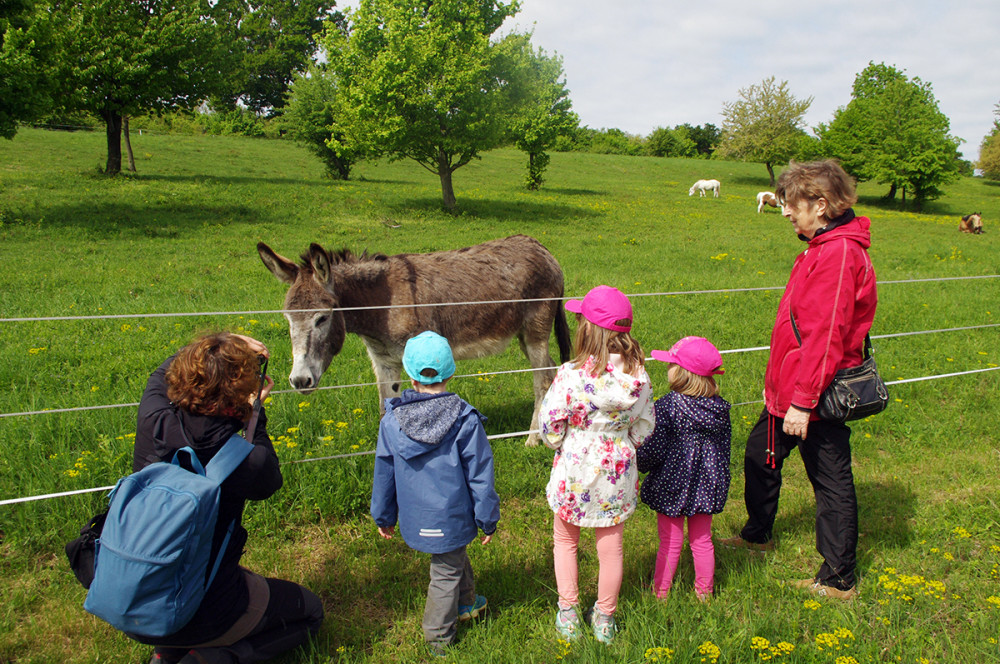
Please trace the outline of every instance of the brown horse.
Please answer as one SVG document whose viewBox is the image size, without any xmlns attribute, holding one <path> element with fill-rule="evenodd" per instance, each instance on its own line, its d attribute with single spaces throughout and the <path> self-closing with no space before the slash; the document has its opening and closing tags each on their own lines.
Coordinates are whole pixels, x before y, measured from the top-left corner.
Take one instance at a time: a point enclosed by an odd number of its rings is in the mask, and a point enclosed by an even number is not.
<svg viewBox="0 0 1000 664">
<path fill-rule="evenodd" d="M 981 214 L 977 212 L 969 215 L 963 216 L 960 222 L 959 228 L 961 232 L 975 234 L 983 234 L 983 227 L 981 218 Z"/>
<path fill-rule="evenodd" d="M 561 302 L 564 293 L 563 274 L 557 260 L 536 240 L 522 234 L 461 249 L 424 254 L 368 255 L 355 256 L 346 249 L 333 253 L 313 242 L 298 265 L 261 243 L 256 246 L 263 263 L 281 281 L 290 285 L 284 304 L 290 328 L 293 358 L 290 382 L 301 394 L 313 391 L 333 358 L 341 349 L 347 333 L 358 334 L 366 347 L 377 379 L 382 411 L 385 399 L 401 393 L 402 350 L 410 337 L 429 329 L 449 339 L 456 360 L 502 353 L 515 335 L 533 368 L 535 407 L 530 428 L 537 429 L 538 406 L 554 376 L 554 370 L 539 371 L 554 364 L 549 353 L 549 338 L 554 326 L 562 362 L 569 360 L 570 334 Z M 537 444 L 537 436 L 533 433 L 526 443 Z M 443 305 L 452 302 L 473 302 L 467 305 Z M 386 307 L 373 309 L 347 310 L 356 307 Z"/>
</svg>

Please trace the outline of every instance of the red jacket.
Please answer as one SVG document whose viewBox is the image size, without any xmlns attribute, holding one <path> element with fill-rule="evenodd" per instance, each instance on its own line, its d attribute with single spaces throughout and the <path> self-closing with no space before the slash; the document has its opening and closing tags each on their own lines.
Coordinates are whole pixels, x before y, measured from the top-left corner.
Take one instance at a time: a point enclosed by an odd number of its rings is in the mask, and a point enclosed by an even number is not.
<svg viewBox="0 0 1000 664">
<path fill-rule="evenodd" d="M 770 353 L 765 375 L 765 402 L 768 413 L 783 418 L 791 404 L 807 410 L 814 408 L 822 391 L 828 386 L 837 370 L 861 364 L 865 337 L 872 325 L 877 304 L 876 277 L 867 249 L 870 245 L 870 219 L 857 216 L 847 223 L 814 237 L 805 251 L 797 257 L 779 306 L 770 342 Z M 801 336 L 801 346 L 795 338 L 789 312 L 794 313 L 796 325 Z"/>
</svg>

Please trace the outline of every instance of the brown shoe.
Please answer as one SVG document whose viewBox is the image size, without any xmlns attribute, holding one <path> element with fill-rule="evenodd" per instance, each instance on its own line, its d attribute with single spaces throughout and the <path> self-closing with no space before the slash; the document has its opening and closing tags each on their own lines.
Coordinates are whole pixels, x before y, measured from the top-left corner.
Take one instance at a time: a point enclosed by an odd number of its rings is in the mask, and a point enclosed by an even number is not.
<svg viewBox="0 0 1000 664">
<path fill-rule="evenodd" d="M 738 535 L 733 537 L 720 539 L 719 544 L 725 548 L 734 549 L 745 549 L 757 552 L 769 552 L 775 550 L 775 540 L 773 539 L 763 543 L 756 543 L 747 541 Z"/>
<path fill-rule="evenodd" d="M 806 581 L 797 581 L 792 584 L 796 587 L 806 589 L 813 594 L 822 597 L 828 597 L 847 602 L 854 600 L 859 594 L 855 586 L 845 590 L 839 589 L 835 587 L 821 584 L 817 581 L 811 579 Z"/>
</svg>

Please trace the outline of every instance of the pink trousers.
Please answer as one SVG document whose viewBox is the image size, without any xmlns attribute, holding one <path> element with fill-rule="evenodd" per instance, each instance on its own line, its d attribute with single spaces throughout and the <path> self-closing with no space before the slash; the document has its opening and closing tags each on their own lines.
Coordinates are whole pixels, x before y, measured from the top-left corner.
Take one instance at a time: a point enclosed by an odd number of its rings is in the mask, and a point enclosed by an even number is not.
<svg viewBox="0 0 1000 664">
<path fill-rule="evenodd" d="M 685 517 L 669 517 L 658 513 L 658 531 L 660 542 L 654 569 L 653 590 L 658 598 L 664 598 L 670 589 L 678 564 L 683 546 L 684 524 Z M 711 530 L 712 514 L 698 514 L 687 517 L 689 542 L 694 564 L 695 576 L 695 591 L 699 594 L 709 594 L 713 593 L 715 562 Z"/>
<path fill-rule="evenodd" d="M 623 534 L 624 522 L 616 526 L 595 528 L 596 544 L 599 562 L 598 592 L 596 605 L 605 615 L 614 615 L 623 576 Z M 579 604 L 577 552 L 581 528 L 554 517 L 553 546 L 555 572 L 560 608 L 568 608 Z"/>
</svg>

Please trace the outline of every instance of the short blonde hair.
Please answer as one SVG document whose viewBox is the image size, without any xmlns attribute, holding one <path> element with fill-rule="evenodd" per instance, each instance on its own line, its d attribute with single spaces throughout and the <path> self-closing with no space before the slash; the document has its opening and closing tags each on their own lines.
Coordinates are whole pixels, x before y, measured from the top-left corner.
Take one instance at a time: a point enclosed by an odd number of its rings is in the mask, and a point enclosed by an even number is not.
<svg viewBox="0 0 1000 664">
<path fill-rule="evenodd" d="M 668 370 L 668 379 L 671 390 L 686 395 L 696 397 L 713 397 L 720 395 L 720 388 L 714 377 L 698 375 L 676 364 L 670 363 Z"/>
<path fill-rule="evenodd" d="M 837 161 L 831 160 L 803 163 L 791 162 L 778 178 L 775 193 L 780 205 L 793 204 L 802 200 L 813 201 L 824 198 L 828 203 L 825 218 L 834 219 L 844 213 L 858 201 L 854 182 Z"/>
<path fill-rule="evenodd" d="M 595 325 L 577 313 L 578 324 L 574 347 L 575 356 L 572 365 L 577 369 L 581 368 L 589 357 L 593 356 L 595 360 L 594 371 L 597 376 L 608 364 L 610 354 L 614 353 L 622 356 L 625 371 L 635 377 L 639 368 L 644 366 L 645 357 L 640 345 L 628 332 L 621 332 L 608 329 Z M 631 326 L 631 319 L 620 319 L 615 324 L 621 326 Z"/>
</svg>

